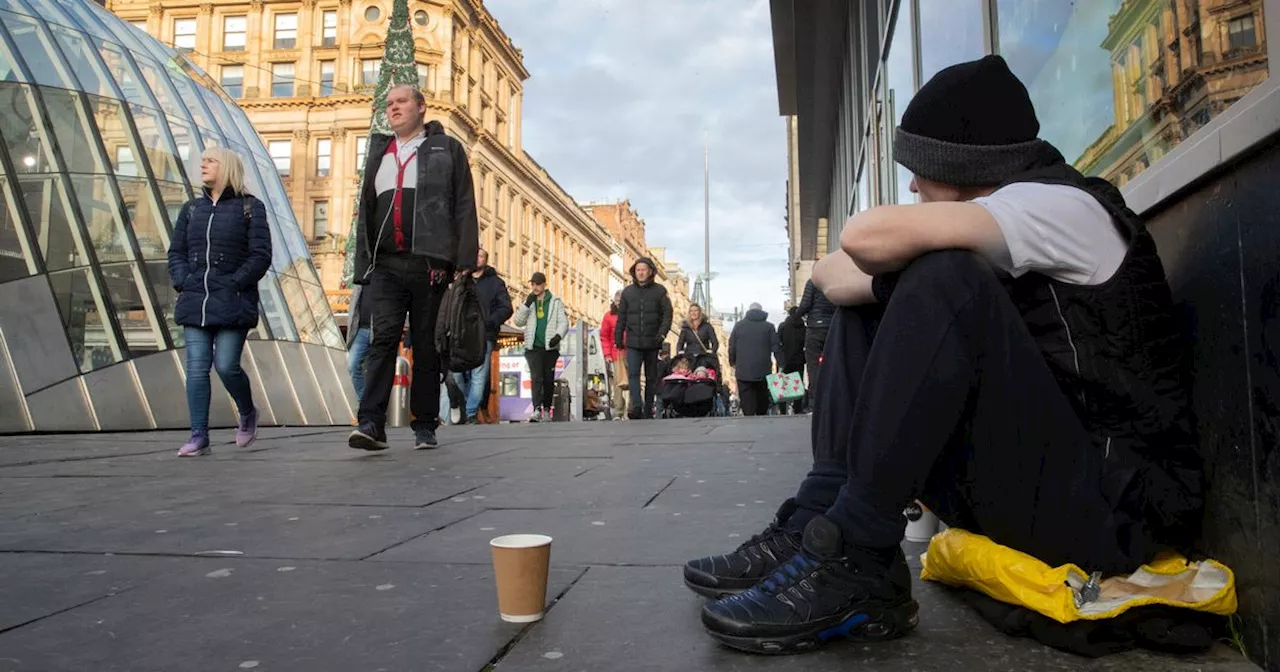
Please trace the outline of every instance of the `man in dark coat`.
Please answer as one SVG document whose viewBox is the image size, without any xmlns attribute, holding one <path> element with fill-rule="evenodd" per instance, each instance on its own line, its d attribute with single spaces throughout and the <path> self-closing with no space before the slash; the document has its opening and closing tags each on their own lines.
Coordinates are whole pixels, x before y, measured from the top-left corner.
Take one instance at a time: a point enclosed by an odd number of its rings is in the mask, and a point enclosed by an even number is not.
<svg viewBox="0 0 1280 672">
<path fill-rule="evenodd" d="M 778 328 L 779 337 L 782 351 L 782 358 L 779 369 L 784 373 L 801 373 L 805 367 L 805 357 L 806 327 L 803 320 L 799 315 L 797 307 L 793 307 L 788 310 L 788 316 Z M 801 399 L 792 403 L 793 414 L 802 412 L 805 400 Z"/>
<path fill-rule="evenodd" d="M 372 336 L 366 360 L 366 387 L 358 414 L 358 427 L 348 438 L 352 449 L 386 450 L 385 420 L 392 387 L 401 328 L 408 313 L 414 351 L 410 404 L 416 449 L 436 448 L 442 365 L 434 344 L 434 331 L 441 299 L 456 273 L 474 268 L 480 248 L 471 169 L 462 143 L 447 135 L 438 120 L 424 125 L 425 99 L 417 88 L 403 84 L 388 92 L 386 113 L 394 135 L 373 134 L 369 143 L 359 204 L 354 282 L 368 285 L 363 294 L 371 312 Z"/>
<path fill-rule="evenodd" d="M 822 357 L 828 335 L 829 329 L 836 307 L 815 285 L 811 278 L 806 283 L 801 301 L 797 313 L 806 320 L 806 330 L 804 354 L 806 366 L 808 404 L 811 409 L 815 402 Z"/>
<path fill-rule="evenodd" d="M 655 281 L 655 265 L 649 258 L 640 257 L 629 270 L 634 282 L 624 289 L 619 302 L 615 343 L 618 350 L 625 347 L 629 377 L 630 409 L 627 416 L 631 419 L 652 418 L 654 400 L 660 381 L 658 362 L 659 350 L 671 327 L 674 312 L 666 288 Z M 641 395 L 641 376 L 643 370 L 644 389 Z"/>
<path fill-rule="evenodd" d="M 489 253 L 482 248 L 478 253 L 477 270 L 473 272 L 477 294 L 486 323 L 486 347 L 483 362 L 471 371 L 452 374 L 456 384 L 466 395 L 464 424 L 479 424 L 478 415 L 481 403 L 485 397 L 490 379 L 491 354 L 496 347 L 500 327 L 513 315 L 513 308 L 508 289 L 505 283 L 489 263 Z"/>
<path fill-rule="evenodd" d="M 813 467 L 767 531 L 731 553 L 691 561 L 684 572 L 688 585 L 718 594 L 737 593 L 703 609 L 703 626 L 724 644 L 766 653 L 808 651 L 838 636 L 883 640 L 907 634 L 919 621 L 903 550 L 904 508 L 917 498 L 944 522 L 1054 565 L 1072 564 L 1105 574 L 1129 574 L 1167 547 L 1189 554 L 1203 516 L 1203 466 L 1192 431 L 1187 352 L 1155 242 L 1117 188 L 1103 179 L 1083 177 L 1052 145 L 1038 138 L 1040 128 L 1029 93 L 1000 56 L 990 56 L 944 69 L 921 88 L 905 109 L 893 143 L 894 159 L 914 174 L 909 186 L 923 202 L 863 209 L 843 225 L 839 247 L 816 264 L 813 281 L 836 305 L 813 423 Z"/>
<path fill-rule="evenodd" d="M 773 324 L 767 321 L 767 316 L 759 303 L 752 303 L 743 320 L 736 322 L 730 335 L 728 355 L 730 366 L 734 367 L 741 408 L 745 416 L 767 415 L 771 401 L 765 378 L 773 371 L 774 362 L 782 364 L 782 354 L 778 334 Z"/>
</svg>

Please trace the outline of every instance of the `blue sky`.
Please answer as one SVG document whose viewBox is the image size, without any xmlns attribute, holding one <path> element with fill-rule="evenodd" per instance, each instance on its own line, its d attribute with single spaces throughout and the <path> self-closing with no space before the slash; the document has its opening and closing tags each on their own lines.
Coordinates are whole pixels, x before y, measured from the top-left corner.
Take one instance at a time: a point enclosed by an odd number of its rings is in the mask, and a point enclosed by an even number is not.
<svg viewBox="0 0 1280 672">
<path fill-rule="evenodd" d="M 668 258 L 697 273 L 703 267 L 703 135 L 710 135 L 712 244 L 713 296 L 718 311 L 759 301 L 778 321 L 785 296 L 787 248 L 785 226 L 785 126 L 778 113 L 768 0 L 645 0 L 486 0 L 486 5 L 522 52 L 531 77 L 524 84 L 523 145 L 577 201 L 628 198 L 646 223 L 649 246 L 666 246 Z"/>
</svg>

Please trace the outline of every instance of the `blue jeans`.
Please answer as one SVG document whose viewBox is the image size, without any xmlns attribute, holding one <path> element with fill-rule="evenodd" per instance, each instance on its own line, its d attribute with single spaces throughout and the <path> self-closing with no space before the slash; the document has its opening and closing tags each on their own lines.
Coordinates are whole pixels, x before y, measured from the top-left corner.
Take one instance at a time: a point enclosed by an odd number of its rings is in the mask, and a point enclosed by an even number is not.
<svg viewBox="0 0 1280 672">
<path fill-rule="evenodd" d="M 491 341 L 486 343 L 483 362 L 478 366 L 470 371 L 459 373 L 453 373 L 455 382 L 466 394 L 466 405 L 465 418 L 471 418 L 477 416 L 490 376 L 491 356 L 495 343 Z"/>
<path fill-rule="evenodd" d="M 370 343 L 371 331 L 370 327 L 363 327 L 358 329 L 349 350 L 349 372 L 358 402 L 363 398 L 365 386 L 365 357 Z"/>
<path fill-rule="evenodd" d="M 208 429 L 211 389 L 209 373 L 211 366 L 215 368 L 224 386 L 231 395 L 241 416 L 248 416 L 254 408 L 249 378 L 240 365 L 241 357 L 248 331 L 244 329 L 220 328 L 185 327 L 187 394 L 192 433 L 207 433 Z"/>
</svg>

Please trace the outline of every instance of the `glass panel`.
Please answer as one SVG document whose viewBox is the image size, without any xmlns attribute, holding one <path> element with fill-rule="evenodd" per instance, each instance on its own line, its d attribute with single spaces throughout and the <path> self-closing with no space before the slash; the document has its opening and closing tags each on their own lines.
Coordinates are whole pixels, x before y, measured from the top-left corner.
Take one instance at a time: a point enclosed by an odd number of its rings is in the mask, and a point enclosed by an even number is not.
<svg viewBox="0 0 1280 672">
<path fill-rule="evenodd" d="M 186 183 L 170 183 L 157 181 L 156 185 L 159 189 L 164 211 L 167 215 L 167 224 L 164 230 L 171 232 L 183 205 L 193 197 Z"/>
<path fill-rule="evenodd" d="M 168 79 L 173 83 L 193 120 L 202 131 L 216 129 L 217 125 L 210 117 L 201 104 L 201 99 L 195 86 L 188 77 L 188 73 L 180 68 L 175 67 L 169 73 Z"/>
<path fill-rule="evenodd" d="M 287 308 L 297 330 L 298 340 L 305 342 L 320 342 L 314 317 L 310 310 L 304 285 L 301 281 L 294 277 L 286 275 L 279 275 L 278 277 Z"/>
<path fill-rule="evenodd" d="M 28 3 L 38 11 L 33 15 L 44 19 L 47 24 L 52 25 L 58 24 L 67 27 L 74 27 L 76 24 L 63 10 L 60 6 L 49 0 L 32 0 Z"/>
<path fill-rule="evenodd" d="M 112 34 L 106 25 L 106 21 L 119 21 L 114 16 L 100 9 L 92 3 L 79 2 L 75 0 L 56 0 L 60 5 L 73 19 L 73 27 L 81 29 L 98 38 L 111 38 Z"/>
<path fill-rule="evenodd" d="M 169 240 L 168 230 L 162 211 L 155 201 L 155 196 L 144 179 L 117 178 L 129 224 L 133 231 L 140 251 L 144 259 L 166 259 Z M 178 188 L 184 198 L 185 191 Z"/>
<path fill-rule="evenodd" d="M 1108 0 L 1065 4 L 1033 0 L 998 0 L 1000 47 L 1014 71 L 1027 85 L 1041 122 L 1041 137 L 1056 145 L 1081 172 L 1125 184 L 1269 76 L 1266 48 L 1244 32 L 1246 26 L 1263 24 L 1262 3 L 1244 3 L 1229 13 L 1207 3 L 1154 4 Z"/>
<path fill-rule="evenodd" d="M 920 38 L 922 82 L 926 82 L 939 71 L 951 65 L 980 58 L 985 54 L 982 20 L 983 12 L 981 6 L 985 0 L 919 0 L 920 18 Z"/>
<path fill-rule="evenodd" d="M 33 15 L 35 13 L 21 0 L 0 0 L 0 10 L 12 11 L 20 14 Z"/>
<path fill-rule="evenodd" d="M 297 14 L 276 14 L 274 24 L 274 49 L 291 49 L 296 46 L 297 36 L 298 19 Z"/>
<path fill-rule="evenodd" d="M 228 95 L 234 98 L 243 98 L 244 65 L 225 65 L 221 67 L 220 81 L 220 85 Z"/>
<path fill-rule="evenodd" d="M 243 143 L 238 129 L 233 118 L 227 110 L 228 103 L 212 89 L 199 88 L 202 98 L 217 121 L 218 127 L 226 140 L 230 144 L 239 144 Z"/>
<path fill-rule="evenodd" d="M 102 295 L 86 268 L 49 274 L 48 278 L 57 301 L 74 356 L 82 373 L 106 366 L 121 361 L 122 357 L 119 346 L 110 330 Z"/>
<path fill-rule="evenodd" d="M 0 84 L 0 133 L 3 137 L 15 170 L 21 173 L 44 173 L 56 171 L 52 151 L 52 144 L 45 135 L 43 122 L 35 115 L 36 110 L 32 96 L 34 91 L 32 87 L 14 84 Z"/>
<path fill-rule="evenodd" d="M 145 263 L 145 274 L 158 303 L 157 307 L 173 342 L 178 349 L 185 345 L 184 334 L 184 329 L 175 322 L 174 314 L 178 293 L 172 286 L 172 281 L 168 272 L 167 261 L 154 261 Z"/>
<path fill-rule="evenodd" d="M 334 92 L 335 70 L 335 61 L 322 61 L 320 64 L 320 96 L 331 96 Z"/>
<path fill-rule="evenodd" d="M 152 109 L 158 109 L 158 104 L 146 86 L 142 82 L 136 68 L 124 54 L 121 46 L 98 39 L 95 43 L 107 69 L 114 78 L 125 99 L 134 104 L 148 107 Z"/>
<path fill-rule="evenodd" d="M 112 169 L 117 175 L 124 174 L 131 176 L 138 176 L 137 158 L 138 154 L 132 131 L 129 127 L 120 102 L 111 99 L 89 96 L 87 101 L 94 118 Z"/>
<path fill-rule="evenodd" d="M 246 46 L 247 16 L 228 16 L 224 18 L 224 28 L 223 51 L 243 51 Z"/>
<path fill-rule="evenodd" d="M 82 240 L 71 218 L 72 207 L 65 192 L 61 175 L 19 175 L 18 180 L 28 214 L 28 219 L 34 228 L 38 244 L 43 252 L 47 270 L 52 271 L 87 265 L 88 257 Z"/>
<path fill-rule="evenodd" d="M 162 75 L 159 65 L 153 60 L 134 52 L 133 56 L 144 79 L 155 96 L 159 105 L 158 109 L 163 110 L 166 116 L 172 120 L 176 118 L 186 122 L 186 116 L 185 106 L 179 102 L 177 93 L 169 82 L 168 78 Z"/>
<path fill-rule="evenodd" d="M 294 94 L 294 82 L 295 72 L 293 63 L 276 63 L 271 66 L 272 78 L 271 97 L 292 97 Z"/>
<path fill-rule="evenodd" d="M 13 197 L 8 180 L 0 177 L 3 187 L 0 191 L 0 283 L 34 274 L 37 269 L 34 259 L 34 253 L 20 222 L 19 205 Z"/>
<path fill-rule="evenodd" d="M 196 45 L 196 30 L 197 20 L 193 17 L 173 20 L 174 34 L 174 46 L 180 49 L 189 50 L 193 50 Z"/>
<path fill-rule="evenodd" d="M 332 140 L 327 138 L 322 138 L 317 141 L 317 152 L 316 177 L 327 177 L 330 173 L 332 153 Z"/>
<path fill-rule="evenodd" d="M 274 272 L 269 272 L 259 284 L 259 290 L 262 314 L 275 337 L 282 340 L 297 341 L 298 337 L 291 318 L 287 311 L 279 283 L 279 276 Z"/>
<path fill-rule="evenodd" d="M 168 134 L 162 126 L 158 115 L 135 107 L 132 115 L 141 141 L 143 152 L 146 156 L 156 179 L 178 183 L 184 179 L 178 167 L 185 157 L 174 146 Z M 171 119 L 169 125 L 177 138 L 181 138 L 184 143 L 190 144 L 188 127 Z"/>
<path fill-rule="evenodd" d="M 331 312 L 328 306 L 328 299 L 320 285 L 304 282 L 303 287 L 311 314 L 316 327 L 312 335 L 316 343 L 324 343 L 324 326 L 332 320 Z"/>
<path fill-rule="evenodd" d="M 290 140 L 272 140 L 268 142 L 268 150 L 278 174 L 282 176 L 286 176 L 290 174 L 291 164 L 292 144 Z"/>
<path fill-rule="evenodd" d="M 65 62 L 55 49 L 46 31 L 34 18 L 0 11 L 0 19 L 8 29 L 15 49 L 21 53 L 31 77 L 35 83 L 64 88 L 75 88 L 71 76 L 67 71 Z"/>
<path fill-rule="evenodd" d="M 133 255 L 115 197 L 110 187 L 109 178 L 80 175 L 73 175 L 69 177 L 73 191 L 76 196 L 89 238 L 101 263 L 133 260 Z"/>
<path fill-rule="evenodd" d="M 889 93 L 887 101 L 889 108 L 888 140 L 892 142 L 892 134 L 902 120 L 902 116 L 914 92 L 914 51 L 912 27 L 912 2 L 901 2 L 888 57 L 886 61 L 886 77 Z M 912 174 L 897 162 L 891 162 L 890 170 L 894 171 L 892 175 L 894 183 L 890 191 L 889 202 L 907 205 L 918 201 L 909 188 Z"/>
<path fill-rule="evenodd" d="M 101 266 L 102 274 L 110 305 L 114 312 L 130 356 L 135 358 L 165 349 L 160 323 L 143 295 L 141 271 L 133 264 L 115 264 Z"/>
<path fill-rule="evenodd" d="M 259 197 L 267 203 L 276 204 L 283 204 L 288 207 L 290 202 L 274 165 L 269 158 L 255 153 L 254 158 L 263 181 L 264 191 Z"/>
<path fill-rule="evenodd" d="M 85 94 L 73 91 L 42 88 L 41 94 L 57 138 L 58 147 L 67 170 L 85 173 L 106 173 L 107 169 L 93 136 L 90 124 L 82 103 Z"/>
<path fill-rule="evenodd" d="M 7 82 L 12 82 L 25 81 L 28 79 L 21 71 L 18 66 L 14 53 L 7 40 L 3 35 L 0 35 L 0 81 Z"/>
</svg>

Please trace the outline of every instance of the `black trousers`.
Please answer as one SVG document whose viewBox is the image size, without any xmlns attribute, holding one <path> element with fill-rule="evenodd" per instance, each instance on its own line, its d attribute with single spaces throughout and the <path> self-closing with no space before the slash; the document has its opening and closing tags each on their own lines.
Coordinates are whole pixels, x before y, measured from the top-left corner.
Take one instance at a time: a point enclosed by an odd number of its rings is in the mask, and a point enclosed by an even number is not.
<svg viewBox="0 0 1280 672">
<path fill-rule="evenodd" d="M 559 356 L 559 351 L 530 347 L 525 350 L 525 355 L 530 371 L 533 403 L 535 408 L 546 409 L 553 409 L 554 381 L 554 375 L 555 365 Z"/>
<path fill-rule="evenodd" d="M 828 337 L 829 327 L 816 327 L 807 329 L 805 342 L 806 394 L 806 403 L 811 411 L 814 407 L 820 372 L 820 362 Z"/>
<path fill-rule="evenodd" d="M 1090 436 L 1055 378 L 1023 320 L 989 265 L 968 252 L 944 251 L 922 256 L 901 273 L 885 306 L 840 309 L 829 331 L 812 430 L 814 464 L 796 499 L 804 511 L 793 525 L 822 512 L 841 527 L 846 544 L 884 548 L 900 543 L 905 525 L 903 508 L 917 497 L 947 524 L 988 536 L 998 543 L 1026 552 L 1053 566 L 1072 561 L 1091 571 L 1129 572 L 1148 559 L 1154 549 L 1140 516 L 1125 512 L 1103 495 L 1105 448 Z"/>
<path fill-rule="evenodd" d="M 659 349 L 645 350 L 627 348 L 626 351 L 631 414 L 641 413 L 646 418 L 652 413 L 654 401 L 660 383 L 658 369 Z M 643 397 L 641 393 L 641 377 L 642 371 L 644 379 Z"/>
<path fill-rule="evenodd" d="M 740 407 L 744 416 L 756 416 L 767 415 L 771 402 L 771 398 L 766 381 L 749 381 L 737 380 Z"/>
<path fill-rule="evenodd" d="M 439 400 L 441 385 L 441 363 L 433 340 L 441 299 L 451 277 L 451 270 L 435 271 L 435 277 L 425 258 L 389 257 L 380 260 L 370 277 L 364 301 L 371 311 L 372 335 L 366 359 L 366 388 L 358 413 L 359 423 L 371 422 L 380 427 L 385 426 L 401 335 L 407 313 L 413 352 L 412 384 L 410 394 L 410 408 L 413 416 L 412 427 L 415 431 L 424 428 L 433 430 L 438 426 Z"/>
</svg>

